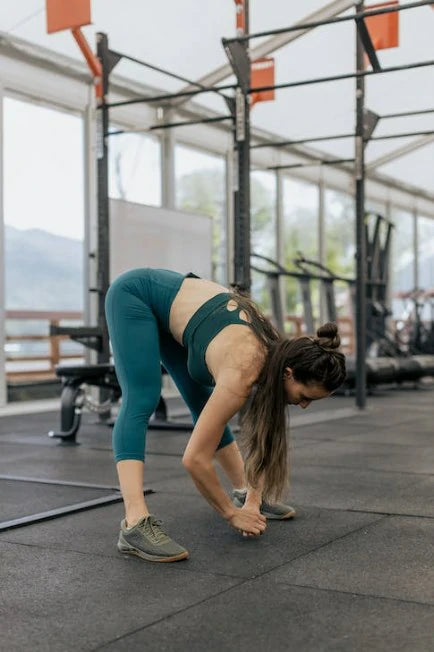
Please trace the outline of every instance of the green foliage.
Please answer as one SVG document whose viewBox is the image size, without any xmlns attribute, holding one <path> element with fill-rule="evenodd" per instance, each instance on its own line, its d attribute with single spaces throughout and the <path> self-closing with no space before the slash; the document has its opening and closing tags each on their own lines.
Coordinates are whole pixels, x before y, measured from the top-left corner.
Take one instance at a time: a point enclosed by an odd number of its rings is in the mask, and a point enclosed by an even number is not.
<svg viewBox="0 0 434 652">
<path fill-rule="evenodd" d="M 355 222 L 354 201 L 351 196 L 334 190 L 327 190 L 325 194 L 326 196 L 326 265 L 332 269 L 336 274 L 344 276 L 354 276 L 355 272 Z"/>
<path fill-rule="evenodd" d="M 224 282 L 225 278 L 226 252 L 226 242 L 224 220 L 226 213 L 226 200 L 225 177 L 219 169 L 206 169 L 195 171 L 177 178 L 177 207 L 182 210 L 210 216 L 213 220 L 212 241 L 212 258 L 213 278 L 220 282 Z"/>
</svg>

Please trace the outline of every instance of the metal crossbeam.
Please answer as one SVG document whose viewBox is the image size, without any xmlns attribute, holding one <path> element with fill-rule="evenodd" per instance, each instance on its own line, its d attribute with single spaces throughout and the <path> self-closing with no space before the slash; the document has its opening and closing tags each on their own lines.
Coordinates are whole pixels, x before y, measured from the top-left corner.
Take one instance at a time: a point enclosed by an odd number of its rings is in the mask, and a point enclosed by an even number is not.
<svg viewBox="0 0 434 652">
<path fill-rule="evenodd" d="M 365 11 L 348 16 L 341 16 L 298 24 L 291 26 L 244 35 L 235 37 L 229 40 L 241 42 L 263 37 L 291 32 L 302 29 L 312 29 L 325 25 L 351 21 L 356 19 L 361 20 L 373 16 L 411 9 L 433 4 L 432 0 L 421 0 L 419 1 L 391 7 L 386 7 Z"/>
<path fill-rule="evenodd" d="M 383 135 L 372 137 L 369 139 L 372 141 L 386 140 L 390 139 L 410 137 L 419 136 L 428 136 L 434 134 L 434 130 L 426 130 L 428 131 L 411 132 Z"/>
<path fill-rule="evenodd" d="M 353 138 L 357 135 L 353 132 L 351 133 L 325 136 L 293 140 L 280 141 L 267 143 L 260 143 L 255 145 L 251 145 L 251 149 L 255 149 L 267 147 L 280 147 L 304 144 L 318 142 L 345 139 Z M 427 131 L 409 132 L 383 135 L 367 138 L 364 140 L 369 141 L 395 139 L 418 136 L 425 136 L 433 134 L 432 129 Z"/>
<path fill-rule="evenodd" d="M 426 109 L 422 110 L 410 111 L 394 113 L 382 115 L 379 116 L 381 120 L 386 119 L 404 117 L 414 116 L 427 114 L 434 113 L 434 109 Z"/>
<path fill-rule="evenodd" d="M 342 158 L 344 159 L 328 160 L 320 160 L 310 163 L 302 163 L 283 165 L 270 166 L 265 168 L 267 170 L 275 170 L 292 169 L 309 167 L 313 167 L 325 165 L 334 165 L 354 162 L 354 158 Z"/>
<path fill-rule="evenodd" d="M 104 106 L 107 108 L 113 108 L 140 103 L 149 103 L 156 102 L 163 103 L 181 97 L 192 97 L 204 93 L 211 93 L 222 90 L 236 89 L 236 84 L 229 84 L 219 87 L 198 89 L 190 91 L 181 91 L 174 93 L 166 93 L 154 96 L 146 96 L 118 102 L 108 103 Z"/>
<path fill-rule="evenodd" d="M 166 69 L 162 68 L 150 63 L 122 53 L 110 49 L 110 53 L 120 58 L 119 59 L 123 58 L 148 68 L 162 74 L 177 80 L 185 82 L 192 86 L 195 86 L 199 88 L 203 88 L 207 87 L 200 82 L 196 82 L 176 73 L 171 72 Z M 219 90 L 215 89 L 215 92 L 225 97 Z"/>
<path fill-rule="evenodd" d="M 364 20 L 362 19 L 356 18 L 356 24 L 359 36 L 362 42 L 365 51 L 368 57 L 372 67 L 373 71 L 379 72 L 381 68 L 376 52 L 375 47 L 371 39 L 368 29 Z"/>
<path fill-rule="evenodd" d="M 382 156 L 377 158 L 366 164 L 366 170 L 369 172 L 373 170 L 397 159 L 419 149 L 424 146 L 434 142 L 434 135 L 431 135 L 418 139 L 392 151 Z"/>
<path fill-rule="evenodd" d="M 344 80 L 354 78 L 359 78 L 374 75 L 401 71 L 424 67 L 433 66 L 434 64 L 434 60 L 427 60 L 429 61 L 416 62 L 398 66 L 394 66 L 378 70 L 361 70 L 356 72 L 317 78 L 266 86 L 251 88 L 248 93 L 252 93 L 291 88 L 301 86 Z"/>
<path fill-rule="evenodd" d="M 112 136 L 130 133 L 148 133 L 151 131 L 195 125 L 199 124 L 216 123 L 228 120 L 232 120 L 232 116 L 217 116 L 219 117 L 206 118 L 200 119 L 165 123 L 153 125 L 147 128 L 130 129 L 110 131 L 105 136 Z"/>
<path fill-rule="evenodd" d="M 251 60 L 266 56 L 274 52 L 295 40 L 309 33 L 310 29 L 302 29 L 298 25 L 302 23 L 325 19 L 331 16 L 336 16 L 351 8 L 356 4 L 356 0 L 334 0 L 319 10 L 314 12 L 297 23 L 295 23 L 296 30 L 290 33 L 283 34 L 279 34 L 268 39 L 254 48 L 250 48 L 250 56 Z M 230 64 L 225 64 L 204 76 L 199 79 L 198 83 L 206 87 L 214 85 L 229 77 L 233 72 Z M 188 99 L 184 95 L 179 102 L 174 101 L 173 105 L 178 106 Z M 183 92 L 193 90 L 191 85 L 182 89 Z"/>
</svg>

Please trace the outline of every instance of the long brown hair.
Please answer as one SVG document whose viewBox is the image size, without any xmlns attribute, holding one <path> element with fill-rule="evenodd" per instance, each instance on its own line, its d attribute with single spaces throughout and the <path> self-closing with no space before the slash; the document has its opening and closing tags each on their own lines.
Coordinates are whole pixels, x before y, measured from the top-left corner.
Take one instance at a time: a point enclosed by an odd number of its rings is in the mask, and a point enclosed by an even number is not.
<svg viewBox="0 0 434 652">
<path fill-rule="evenodd" d="M 281 335 L 261 312 L 255 303 L 246 296 L 232 292 L 231 297 L 247 315 L 255 334 L 264 346 L 265 354 L 265 361 L 250 398 L 243 411 L 241 425 L 241 442 L 244 454 L 246 478 L 249 485 L 256 488 L 261 482 L 264 499 L 277 500 L 289 486 L 289 460 L 287 402 L 284 384 L 285 368 L 290 367 L 296 381 L 308 385 L 319 385 L 331 393 L 342 384 L 346 375 L 344 354 L 337 350 L 340 345 L 340 338 L 336 324 L 329 322 L 317 329 L 316 337 L 304 336 L 293 339 Z"/>
</svg>

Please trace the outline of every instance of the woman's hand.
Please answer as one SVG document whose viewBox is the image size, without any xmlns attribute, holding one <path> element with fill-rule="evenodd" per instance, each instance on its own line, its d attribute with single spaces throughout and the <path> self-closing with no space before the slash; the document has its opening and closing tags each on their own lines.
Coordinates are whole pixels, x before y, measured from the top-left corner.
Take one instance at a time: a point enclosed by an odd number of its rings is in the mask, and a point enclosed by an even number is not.
<svg viewBox="0 0 434 652">
<path fill-rule="evenodd" d="M 245 536 L 259 536 L 266 530 L 266 518 L 260 514 L 259 510 L 244 506 L 243 508 L 235 508 L 232 516 L 228 519 L 230 524 L 241 533 Z"/>
</svg>

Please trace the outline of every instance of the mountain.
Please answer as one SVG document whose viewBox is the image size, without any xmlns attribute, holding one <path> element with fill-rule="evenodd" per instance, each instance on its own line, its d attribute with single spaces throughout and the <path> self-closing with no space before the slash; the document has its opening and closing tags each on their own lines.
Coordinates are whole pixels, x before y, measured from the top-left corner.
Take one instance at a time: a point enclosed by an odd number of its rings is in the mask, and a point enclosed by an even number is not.
<svg viewBox="0 0 434 652">
<path fill-rule="evenodd" d="M 6 309 L 52 310 L 79 311 L 83 310 L 83 242 L 49 233 L 39 229 L 21 230 L 5 225 L 5 265 L 6 287 Z"/>
</svg>

